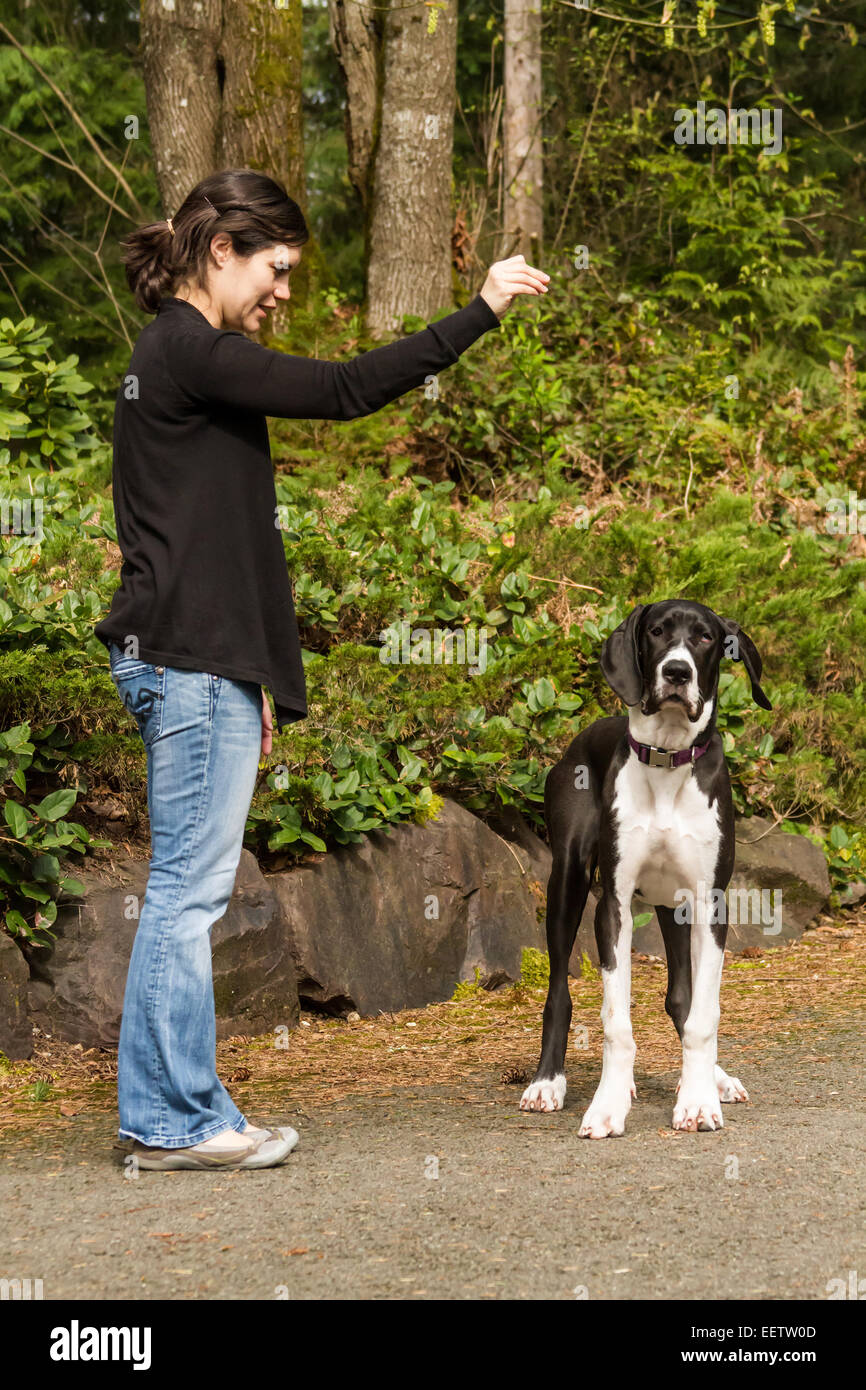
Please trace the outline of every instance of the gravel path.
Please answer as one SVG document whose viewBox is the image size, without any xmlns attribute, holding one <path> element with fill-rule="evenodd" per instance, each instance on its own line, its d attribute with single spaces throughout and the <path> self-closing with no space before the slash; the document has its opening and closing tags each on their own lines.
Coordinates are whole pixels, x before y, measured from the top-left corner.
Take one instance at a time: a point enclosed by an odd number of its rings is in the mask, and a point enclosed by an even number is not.
<svg viewBox="0 0 866 1390">
<path fill-rule="evenodd" d="M 637 1096 L 623 1138 L 592 1142 L 576 1137 L 587 1095 L 570 1093 L 563 1112 L 550 1116 L 519 1113 L 520 1086 L 503 1086 L 483 1072 L 470 1085 L 421 1087 L 381 1097 L 350 1098 L 310 1113 L 289 1111 L 255 1119 L 294 1124 L 301 1136 L 298 1147 L 283 1168 L 245 1173 L 146 1173 L 128 1180 L 110 1119 L 80 1114 L 60 1141 L 16 1140 L 0 1157 L 0 1276 L 42 1278 L 45 1299 L 271 1299 L 282 1295 L 294 1299 L 826 1299 L 828 1280 L 866 1277 L 863 1168 L 866 1017 L 853 1016 L 845 1027 L 818 1027 L 803 1044 L 737 1047 L 737 1039 L 725 1039 L 724 1065 L 747 1084 L 753 1103 L 725 1107 L 726 1127 L 718 1134 L 676 1135 L 669 1129 L 676 1074 L 648 1076 L 636 1071 Z"/>
</svg>

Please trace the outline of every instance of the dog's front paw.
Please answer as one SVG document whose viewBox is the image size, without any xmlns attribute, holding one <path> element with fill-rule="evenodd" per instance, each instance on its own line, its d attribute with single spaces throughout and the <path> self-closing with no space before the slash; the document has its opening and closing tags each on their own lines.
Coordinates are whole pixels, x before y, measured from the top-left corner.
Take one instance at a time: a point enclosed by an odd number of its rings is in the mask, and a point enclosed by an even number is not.
<svg viewBox="0 0 866 1390">
<path fill-rule="evenodd" d="M 726 1103 L 739 1102 L 747 1102 L 749 1098 L 747 1091 L 739 1079 L 728 1075 L 722 1068 L 716 1065 L 714 1069 L 714 1077 L 721 1101 Z"/>
<path fill-rule="evenodd" d="M 681 1084 L 679 1088 L 678 1100 L 673 1113 L 672 1127 L 676 1130 L 695 1132 L 699 1130 L 706 1131 L 714 1131 L 723 1127 L 723 1122 L 719 1092 L 717 1087 L 688 1087 Z"/>
<path fill-rule="evenodd" d="M 563 1108 L 566 1091 L 566 1080 L 564 1074 L 559 1074 L 551 1079 L 535 1081 L 528 1086 L 521 1097 L 519 1109 L 527 1111 L 555 1111 Z"/>
<path fill-rule="evenodd" d="M 594 1139 L 623 1135 L 625 1120 L 630 1108 L 633 1086 L 625 1090 L 615 1092 L 598 1090 L 583 1117 L 579 1131 L 579 1136 Z"/>
</svg>

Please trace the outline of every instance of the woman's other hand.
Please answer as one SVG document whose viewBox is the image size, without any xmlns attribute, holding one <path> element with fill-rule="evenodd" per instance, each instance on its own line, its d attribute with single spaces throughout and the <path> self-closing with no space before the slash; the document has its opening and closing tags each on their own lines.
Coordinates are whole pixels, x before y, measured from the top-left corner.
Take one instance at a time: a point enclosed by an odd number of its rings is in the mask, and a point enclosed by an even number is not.
<svg viewBox="0 0 866 1390">
<path fill-rule="evenodd" d="M 528 265 L 521 254 L 491 265 L 480 293 L 496 315 L 501 319 L 511 306 L 514 298 L 520 294 L 545 294 L 550 277 L 544 272 Z"/>
<path fill-rule="evenodd" d="M 273 721 L 271 709 L 266 692 L 262 686 L 262 717 L 261 756 L 265 757 L 270 754 L 272 748 L 273 728 Z"/>
</svg>

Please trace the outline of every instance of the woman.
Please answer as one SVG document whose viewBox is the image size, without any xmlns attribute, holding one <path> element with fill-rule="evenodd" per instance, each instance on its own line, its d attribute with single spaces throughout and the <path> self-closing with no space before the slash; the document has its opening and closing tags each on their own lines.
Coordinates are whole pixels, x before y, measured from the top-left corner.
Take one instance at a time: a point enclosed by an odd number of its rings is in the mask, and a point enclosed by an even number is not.
<svg viewBox="0 0 866 1390">
<path fill-rule="evenodd" d="M 114 422 L 113 501 L 123 564 L 109 614 L 93 629 L 108 648 L 112 677 L 146 747 L 152 848 L 149 878 L 128 970 L 118 1055 L 119 1136 L 132 1138 L 137 1163 L 147 1169 L 268 1167 L 283 1161 L 299 1138 L 292 1128 L 269 1130 L 249 1124 L 215 1074 L 215 1026 L 210 929 L 223 915 L 231 897 L 260 755 L 271 752 L 273 727 L 265 686 L 273 693 L 278 730 L 308 714 L 300 646 L 278 514 L 265 416 L 348 420 L 372 413 L 449 365 L 484 332 L 496 327 L 515 295 L 544 293 L 548 277 L 517 256 L 492 266 L 480 293 L 469 305 L 412 336 L 338 364 L 271 351 L 250 339 L 279 299 L 289 299 L 289 276 L 309 235 L 301 210 L 278 181 L 244 168 L 214 173 L 191 190 L 173 219 L 144 227 L 125 238 L 123 258 L 129 285 L 140 308 L 156 315 L 137 338 L 127 374 L 117 392 Z"/>
</svg>

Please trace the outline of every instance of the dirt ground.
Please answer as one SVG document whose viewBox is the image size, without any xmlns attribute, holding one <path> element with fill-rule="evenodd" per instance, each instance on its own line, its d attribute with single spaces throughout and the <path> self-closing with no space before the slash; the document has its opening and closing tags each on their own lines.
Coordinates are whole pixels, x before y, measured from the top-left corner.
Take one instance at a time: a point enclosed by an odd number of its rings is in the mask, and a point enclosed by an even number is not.
<svg viewBox="0 0 866 1390">
<path fill-rule="evenodd" d="M 282 1167 L 255 1173 L 130 1173 L 116 1130 L 115 1055 L 41 1039 L 35 1056 L 0 1070 L 0 1276 L 42 1278 L 45 1299 L 723 1299 L 827 1299 L 835 1280 L 866 1279 L 863 1166 L 866 1035 L 866 914 L 830 917 L 791 946 L 728 960 L 723 982 L 719 1061 L 749 1088 L 750 1104 L 725 1106 L 725 1129 L 715 1134 L 682 1135 L 670 1128 L 679 1057 L 677 1037 L 663 1010 L 665 967 L 651 958 L 634 958 L 633 993 L 637 1095 L 622 1138 L 594 1142 L 577 1138 L 580 1119 L 601 1071 L 600 979 L 573 980 L 574 1025 L 585 1024 L 584 1046 L 569 1049 L 566 1108 L 552 1116 L 521 1113 L 517 1101 L 537 1062 L 545 990 L 521 986 L 354 1023 L 306 1014 L 283 1048 L 275 1037 L 234 1038 L 218 1046 L 218 1069 L 237 1102 L 254 1122 L 291 1124 L 300 1132 L 299 1146 Z"/>
</svg>

